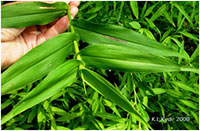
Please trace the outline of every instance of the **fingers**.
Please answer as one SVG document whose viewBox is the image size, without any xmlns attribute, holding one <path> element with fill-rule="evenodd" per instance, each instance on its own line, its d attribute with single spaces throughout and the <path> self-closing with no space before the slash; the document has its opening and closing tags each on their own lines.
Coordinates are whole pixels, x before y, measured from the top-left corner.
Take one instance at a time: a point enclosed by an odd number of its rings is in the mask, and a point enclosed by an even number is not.
<svg viewBox="0 0 200 131">
<path fill-rule="evenodd" d="M 45 32 L 44 32 L 38 36 L 37 41 L 37 45 L 40 44 L 46 40 L 47 40 L 57 35 L 66 31 L 68 27 L 68 16 L 65 16 L 63 17 L 57 21 L 55 25 L 54 25 Z"/>
<path fill-rule="evenodd" d="M 71 5 L 70 7 L 70 11 L 72 18 L 74 18 L 78 12 L 78 10 L 77 6 Z"/>
<path fill-rule="evenodd" d="M 47 30 L 46 27 L 42 27 L 46 29 L 43 29 L 42 30 L 42 34 L 39 35 L 37 39 L 37 45 L 40 44 L 46 40 L 50 39 L 51 38 L 56 36 L 57 35 L 66 31 L 68 27 L 69 22 L 68 20 L 68 16 L 65 16 L 63 17 L 57 21 L 55 25 L 54 25 L 50 28 Z M 72 18 L 76 17 L 75 16 L 78 12 L 78 8 L 76 6 L 72 5 L 70 6 L 70 10 Z M 45 30 L 45 32 L 43 31 Z M 77 4 L 78 6 L 78 3 Z"/>
<path fill-rule="evenodd" d="M 44 2 L 48 3 L 52 3 L 59 2 L 64 2 L 68 4 L 70 1 L 71 0 L 66 0 L 58 1 L 48 0 Z M 42 1 L 43 1 L 44 0 L 42 0 Z"/>
<path fill-rule="evenodd" d="M 72 1 L 68 4 L 71 6 L 72 5 L 78 7 L 80 5 L 80 1 Z"/>
<path fill-rule="evenodd" d="M 28 50 L 25 42 L 22 36 L 21 35 L 17 37 L 14 41 L 4 42 L 1 43 L 1 69 L 4 69 L 8 67 L 14 63 L 25 54 L 26 54 Z"/>
<path fill-rule="evenodd" d="M 35 47 L 37 46 L 36 43 L 36 41 L 38 33 L 36 26 L 32 26 L 27 28 L 26 28 L 22 34 L 22 35 L 27 46 L 28 50 L 30 50 Z"/>
<path fill-rule="evenodd" d="M 4 41 L 9 41 L 13 40 L 23 32 L 25 28 L 2 28 L 1 31 L 1 39 L 2 43 Z"/>
</svg>

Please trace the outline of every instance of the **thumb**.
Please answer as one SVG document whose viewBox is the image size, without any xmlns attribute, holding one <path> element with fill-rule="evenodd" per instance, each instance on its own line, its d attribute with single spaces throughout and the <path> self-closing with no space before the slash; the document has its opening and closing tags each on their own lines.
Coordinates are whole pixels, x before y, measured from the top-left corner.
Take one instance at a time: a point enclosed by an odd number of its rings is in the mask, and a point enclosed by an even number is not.
<svg viewBox="0 0 200 131">
<path fill-rule="evenodd" d="M 1 40 L 2 42 L 6 41 L 10 41 L 13 40 L 23 32 L 25 28 L 2 28 L 1 31 Z"/>
</svg>

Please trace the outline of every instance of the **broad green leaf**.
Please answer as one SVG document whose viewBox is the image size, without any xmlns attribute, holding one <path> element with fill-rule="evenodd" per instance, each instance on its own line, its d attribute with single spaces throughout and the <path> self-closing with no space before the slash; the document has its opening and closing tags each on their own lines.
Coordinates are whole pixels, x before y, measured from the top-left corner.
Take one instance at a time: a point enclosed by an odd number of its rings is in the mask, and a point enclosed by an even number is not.
<svg viewBox="0 0 200 131">
<path fill-rule="evenodd" d="M 150 20 L 153 22 L 154 21 L 159 17 L 164 14 L 164 11 L 165 13 L 167 6 L 166 8 L 166 4 L 162 5 L 155 13 L 152 14 L 154 15 L 152 15 Z"/>
<path fill-rule="evenodd" d="M 102 24 L 98 24 L 89 22 L 82 20 L 73 20 L 72 23 L 74 27 L 75 31 L 75 32 L 79 34 L 81 39 L 82 40 L 89 43 L 90 44 L 111 44 L 125 46 L 129 48 L 137 49 L 152 54 L 163 56 L 172 56 L 181 57 L 188 58 L 182 54 L 181 54 L 166 47 L 154 40 L 150 39 L 139 33 L 132 30 L 128 29 L 127 28 L 114 25 Z"/>
<path fill-rule="evenodd" d="M 132 12 L 137 19 L 139 18 L 139 12 L 138 5 L 137 1 L 130 1 L 130 6 L 132 10 Z"/>
<path fill-rule="evenodd" d="M 182 6 L 178 4 L 173 2 L 173 4 L 185 17 L 192 26 L 193 24 L 193 23 L 191 19 L 183 7 L 184 6 Z"/>
<path fill-rule="evenodd" d="M 146 125 L 148 124 L 146 122 L 134 108 L 130 102 L 117 90 L 115 88 L 112 84 L 103 78 L 103 77 L 96 73 L 88 69 L 82 69 L 82 72 L 84 76 L 85 81 L 88 85 L 101 94 L 112 101 L 125 110 L 129 112 L 134 114 L 140 122 L 141 122 Z"/>
<path fill-rule="evenodd" d="M 132 28 L 135 29 L 140 29 L 141 28 L 141 24 L 140 26 L 139 22 L 133 21 L 129 23 Z"/>
<path fill-rule="evenodd" d="M 66 57 L 70 55 L 73 51 L 73 45 L 72 41 L 78 39 L 77 35 L 73 33 L 63 33 L 46 41 L 33 49 L 24 56 L 13 65 L 4 72 L 2 73 L 1 80 L 2 84 L 1 91 L 2 95 L 5 94 L 9 93 L 12 91 L 16 90 L 21 87 L 33 82 L 47 75 L 50 71 L 54 69 L 65 61 Z"/>
<path fill-rule="evenodd" d="M 179 65 L 168 59 L 161 57 L 150 55 L 140 51 L 119 46 L 111 45 L 91 45 L 81 50 L 80 53 L 81 58 L 85 63 L 86 65 L 95 67 L 103 69 L 111 69 L 124 72 L 156 72 L 175 71 L 181 71 L 181 69 Z"/>
<path fill-rule="evenodd" d="M 53 71 L 49 73 L 47 77 L 41 82 L 29 93 L 18 103 L 17 103 L 11 111 L 2 119 L 1 124 L 3 124 L 10 120 L 10 119 L 14 117 L 20 113 L 49 98 L 59 92 L 64 88 L 70 85 L 74 82 L 76 81 L 76 77 L 78 66 L 80 63 L 79 61 L 75 60 L 71 60 L 69 61 L 64 63 L 58 67 Z"/>
<path fill-rule="evenodd" d="M 57 2 L 52 4 L 41 2 L 24 2 L 20 3 L 4 6 L 1 9 L 1 27 L 4 28 L 17 28 L 26 27 L 34 25 L 42 25 L 47 24 L 58 18 L 63 16 L 66 15 L 66 11 L 68 8 L 68 7 L 67 3 L 63 2 Z"/>
</svg>

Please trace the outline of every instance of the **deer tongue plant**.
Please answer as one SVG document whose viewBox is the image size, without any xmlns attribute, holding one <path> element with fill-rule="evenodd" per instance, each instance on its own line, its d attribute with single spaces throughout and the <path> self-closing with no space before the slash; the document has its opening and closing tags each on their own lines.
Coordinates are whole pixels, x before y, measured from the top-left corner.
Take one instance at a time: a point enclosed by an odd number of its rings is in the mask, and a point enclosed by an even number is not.
<svg viewBox="0 0 200 131">
<path fill-rule="evenodd" d="M 68 5 L 63 2 L 58 2 L 51 4 L 40 2 L 28 2 L 26 3 L 20 3 L 13 5 L 2 7 L 2 28 L 16 28 L 25 27 L 33 25 L 42 25 L 51 22 L 57 18 L 64 16 L 68 9 L 69 23 L 69 31 L 71 32 L 61 34 L 46 41 L 29 52 L 13 65 L 2 73 L 2 95 L 9 94 L 22 88 L 29 84 L 34 82 L 44 77 L 44 79 L 33 89 L 20 100 L 7 115 L 3 117 L 1 124 L 4 124 L 20 113 L 38 104 L 54 95 L 62 90 L 66 87 L 76 82 L 79 77 L 83 80 L 83 85 L 86 91 L 85 83 L 99 93 L 115 103 L 133 116 L 141 123 L 151 129 L 151 128 L 141 115 L 137 111 L 132 103 L 124 96 L 108 81 L 97 73 L 89 69 L 89 67 L 94 67 L 98 69 L 109 69 L 124 72 L 156 72 L 179 71 L 189 71 L 198 72 L 198 70 L 191 67 L 184 68 L 168 58 L 169 56 L 174 57 L 179 57 L 189 59 L 183 54 L 181 54 L 169 49 L 157 42 L 149 39 L 138 33 L 120 26 L 97 24 L 82 20 L 76 21 L 78 20 L 71 21 L 71 17 Z M 91 45 L 79 51 L 79 39 L 93 45 Z M 71 60 L 65 60 L 71 53 L 75 57 Z M 115 38 L 114 40 L 109 37 Z"/>
</svg>

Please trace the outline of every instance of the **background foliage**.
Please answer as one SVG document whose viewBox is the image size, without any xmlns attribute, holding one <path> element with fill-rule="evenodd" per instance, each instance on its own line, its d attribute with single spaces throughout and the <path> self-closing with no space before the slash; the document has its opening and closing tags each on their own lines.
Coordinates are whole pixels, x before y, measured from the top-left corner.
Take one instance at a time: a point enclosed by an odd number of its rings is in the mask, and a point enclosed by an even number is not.
<svg viewBox="0 0 200 131">
<path fill-rule="evenodd" d="M 98 23 L 108 23 L 123 26 L 138 32 L 167 46 L 185 54 L 190 56 L 190 60 L 178 58 L 173 58 L 174 62 L 184 65 L 199 67 L 199 11 L 199 2 L 186 1 L 182 2 L 114 2 L 102 2 L 89 1 L 85 2 L 81 2 L 80 9 L 76 19 L 86 19 Z M 189 130 L 194 129 L 198 129 L 199 125 L 199 78 L 198 74 L 187 72 L 143 73 L 125 73 L 108 70 L 95 70 L 114 85 L 134 106 L 148 122 L 153 129 L 184 129 Z M 49 99 L 18 115 L 1 127 L 4 129 L 75 129 L 79 130 L 84 129 L 90 130 L 95 129 L 115 129 L 122 130 L 147 129 L 140 122 L 135 120 L 133 115 L 129 114 L 101 95 L 91 88 L 86 87 L 86 92 L 80 79 L 77 82 L 66 88 Z M 4 95 L 2 98 L 1 112 L 2 116 L 8 113 L 18 101 L 19 101 L 33 88 L 42 80 L 42 79 L 21 90 L 14 92 L 10 95 Z M 80 42 L 80 48 L 84 48 L 88 44 L 84 42 Z M 172 121 L 160 120 L 162 118 L 176 118 Z M 160 119 L 153 121 L 153 117 Z"/>
</svg>

